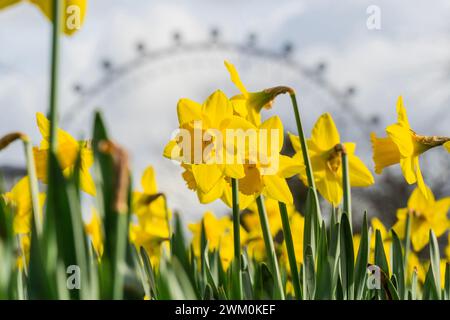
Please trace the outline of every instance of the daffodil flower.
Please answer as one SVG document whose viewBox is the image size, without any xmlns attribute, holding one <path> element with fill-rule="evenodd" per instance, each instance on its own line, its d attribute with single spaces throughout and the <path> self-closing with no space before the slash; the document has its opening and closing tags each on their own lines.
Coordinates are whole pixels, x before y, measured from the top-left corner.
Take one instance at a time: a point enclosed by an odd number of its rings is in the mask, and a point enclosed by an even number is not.
<svg viewBox="0 0 450 320">
<path fill-rule="evenodd" d="M 158 192 L 154 168 L 150 166 L 145 169 L 141 179 L 141 184 L 143 191 L 137 191 L 133 192 L 132 201 L 132 209 L 137 219 L 136 223 L 130 222 L 130 232 L 129 237 L 131 242 L 138 248 L 143 247 L 147 253 L 153 266 L 158 266 L 163 247 L 167 250 L 169 250 L 168 242 L 170 235 L 169 221 L 171 218 L 171 212 L 167 208 L 164 197 Z"/>
<path fill-rule="evenodd" d="M 232 105 L 224 93 L 218 90 L 208 97 L 203 105 L 187 99 L 181 99 L 178 104 L 177 109 L 179 124 L 182 134 L 175 139 L 169 141 L 164 150 L 164 156 L 171 159 L 181 161 L 182 164 L 191 164 L 190 168 L 195 179 L 197 188 L 203 193 L 209 193 L 224 177 L 239 178 L 244 176 L 244 170 L 242 164 L 234 163 L 227 164 L 225 160 L 226 145 L 223 140 L 227 126 L 234 118 Z M 220 136 L 220 142 L 214 138 Z"/>
<path fill-rule="evenodd" d="M 13 222 L 13 229 L 16 234 L 27 234 L 31 232 L 32 206 L 31 196 L 30 191 L 29 180 L 28 175 L 18 181 L 13 187 L 10 192 L 5 193 L 3 196 L 9 206 L 13 207 L 15 212 Z M 44 193 L 39 193 L 39 199 L 40 205 L 43 206 L 46 196 Z"/>
<path fill-rule="evenodd" d="M 84 23 L 86 10 L 87 6 L 87 0 L 58 0 L 64 3 L 63 7 L 64 13 L 64 34 L 71 35 L 80 29 L 81 25 Z M 13 5 L 24 2 L 28 2 L 34 5 L 51 21 L 53 16 L 52 9 L 52 0 L 0 0 L 0 10 Z"/>
<path fill-rule="evenodd" d="M 429 230 L 432 229 L 436 235 L 438 237 L 444 234 L 450 226 L 450 222 L 447 216 L 447 214 L 450 208 L 450 197 L 443 198 L 439 200 L 436 200 L 430 188 L 425 186 L 427 195 L 424 195 L 418 187 L 412 193 L 407 203 L 407 207 L 397 210 L 397 221 L 393 228 L 400 238 L 404 238 L 405 232 L 405 226 L 408 214 L 410 215 L 411 221 L 411 240 L 414 250 L 418 252 L 418 251 L 422 250 L 429 241 Z"/>
<path fill-rule="evenodd" d="M 204 227 L 206 239 L 208 242 L 208 250 L 211 252 L 218 251 L 224 270 L 227 270 L 234 256 L 233 235 L 233 227 L 232 220 L 227 216 L 220 218 L 216 218 L 212 212 L 208 211 L 203 216 L 202 220 L 196 223 L 189 224 L 188 227 L 193 234 L 192 243 L 194 255 L 200 258 L 202 223 Z M 241 227 L 240 234 L 241 244 L 246 243 L 246 231 Z"/>
<path fill-rule="evenodd" d="M 311 137 L 307 142 L 309 152 L 317 189 L 324 198 L 331 203 L 336 206 L 341 202 L 343 197 L 341 151 L 337 146 L 341 145 L 339 133 L 331 116 L 329 113 L 325 113 L 317 120 L 312 131 Z M 356 143 L 341 143 L 348 155 L 350 183 L 352 187 L 366 187 L 372 185 L 374 182 L 373 176 L 361 160 L 355 155 Z M 294 159 L 299 163 L 304 164 L 300 143 L 298 136 L 290 134 L 290 138 L 294 149 L 296 152 Z M 300 173 L 300 177 L 307 186 L 307 176 L 304 165 Z"/>
<path fill-rule="evenodd" d="M 88 142 L 86 141 L 77 141 L 68 133 L 62 129 L 58 129 L 57 134 L 58 145 L 57 148 L 57 156 L 61 167 L 65 176 L 70 176 L 73 172 L 79 152 L 81 156 L 80 181 L 81 189 L 87 193 L 94 196 L 96 194 L 95 185 L 91 175 L 89 172 L 89 168 L 93 165 L 93 154 Z M 38 179 L 44 183 L 47 183 L 48 156 L 50 124 L 49 120 L 41 113 L 37 113 L 37 124 L 40 132 L 43 138 L 39 147 L 34 147 L 33 151 L 36 164 L 36 168 Z"/>
<path fill-rule="evenodd" d="M 20 246 L 19 255 L 17 259 L 17 266 L 20 270 L 29 262 L 30 245 L 31 223 L 33 214 L 32 203 L 30 191 L 29 178 L 26 176 L 18 181 L 13 187 L 10 192 L 3 194 L 6 204 L 13 209 L 14 214 L 13 223 L 13 230 L 20 240 L 19 242 Z M 43 193 L 39 193 L 39 201 L 41 208 L 44 204 L 46 195 Z"/>
<path fill-rule="evenodd" d="M 91 218 L 89 223 L 85 224 L 85 228 L 86 234 L 90 237 L 93 247 L 98 258 L 99 259 L 102 257 L 104 248 L 103 241 L 103 231 L 102 222 L 100 217 L 98 213 L 95 209 L 91 209 Z"/>
<path fill-rule="evenodd" d="M 397 110 L 398 118 L 397 123 L 388 126 L 386 130 L 388 137 L 384 138 L 377 138 L 374 132 L 371 136 L 373 152 L 373 158 L 375 165 L 375 172 L 380 175 L 382 170 L 386 167 L 399 163 L 401 167 L 403 175 L 408 184 L 412 184 L 416 183 L 425 196 L 428 194 L 427 189 L 421 171 L 419 163 L 419 156 L 431 148 L 442 145 L 449 151 L 449 144 L 450 138 L 433 136 L 423 136 L 417 134 L 411 129 L 401 95 L 397 102 Z"/>
</svg>

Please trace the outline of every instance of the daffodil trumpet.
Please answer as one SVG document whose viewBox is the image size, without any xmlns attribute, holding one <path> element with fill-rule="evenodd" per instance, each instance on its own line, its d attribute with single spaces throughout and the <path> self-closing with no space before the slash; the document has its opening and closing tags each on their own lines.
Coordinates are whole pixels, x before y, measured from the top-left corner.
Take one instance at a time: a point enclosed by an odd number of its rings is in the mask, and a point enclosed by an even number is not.
<svg viewBox="0 0 450 320">
<path fill-rule="evenodd" d="M 286 204 L 282 202 L 279 202 L 279 209 L 282 222 L 283 234 L 287 252 L 291 274 L 291 277 L 295 295 L 297 299 L 301 298 L 300 280 L 297 266 L 297 262 L 292 235 L 289 219 L 287 211 Z"/>
<path fill-rule="evenodd" d="M 284 300 L 284 293 L 277 259 L 275 255 L 275 250 L 273 240 L 271 235 L 270 230 L 267 214 L 265 208 L 264 202 L 261 195 L 256 198 L 256 199 L 263 238 L 265 246 L 267 256 L 271 271 L 274 278 L 275 286 L 275 299 L 279 299 Z"/>
<path fill-rule="evenodd" d="M 39 196 L 39 192 L 37 176 L 36 169 L 33 152 L 32 145 L 29 138 L 26 134 L 19 132 L 15 132 L 6 135 L 0 139 L 0 151 L 7 147 L 10 144 L 17 140 L 21 140 L 23 143 L 25 154 L 26 162 L 26 166 L 29 180 L 29 184 L 33 213 L 33 227 L 35 227 L 39 235 L 42 230 L 42 216 L 40 203 Z"/>
</svg>

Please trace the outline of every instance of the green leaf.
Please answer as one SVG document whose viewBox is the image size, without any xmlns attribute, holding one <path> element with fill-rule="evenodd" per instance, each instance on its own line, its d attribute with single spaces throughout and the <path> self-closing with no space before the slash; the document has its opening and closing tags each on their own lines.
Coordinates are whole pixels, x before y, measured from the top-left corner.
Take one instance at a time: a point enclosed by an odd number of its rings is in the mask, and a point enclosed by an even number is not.
<svg viewBox="0 0 450 320">
<path fill-rule="evenodd" d="M 429 233 L 430 241 L 430 260 L 431 266 L 430 266 L 435 289 L 437 295 L 437 299 L 440 299 L 441 294 L 441 287 L 440 264 L 440 256 L 438 242 L 433 230 L 430 229 Z"/>
<path fill-rule="evenodd" d="M 342 286 L 345 299 L 353 299 L 354 295 L 354 257 L 353 242 L 352 233 L 349 220 L 347 214 L 343 213 L 341 218 L 340 241 L 340 251 L 341 273 Z"/>
<path fill-rule="evenodd" d="M 304 259 L 303 278 L 303 296 L 305 300 L 313 300 L 315 293 L 315 274 L 314 259 L 312 250 L 312 246 L 307 246 L 305 253 Z"/>
<path fill-rule="evenodd" d="M 445 272 L 445 284 L 444 289 L 445 295 L 445 299 L 450 300 L 450 263 L 448 262 L 446 263 Z"/>
<path fill-rule="evenodd" d="M 389 269 L 387 260 L 386 255 L 384 250 L 383 241 L 381 235 L 380 230 L 377 229 L 376 232 L 375 253 L 375 263 L 387 276 L 389 279 Z"/>
<path fill-rule="evenodd" d="M 327 234 L 326 229 L 324 221 L 322 225 L 322 230 L 320 234 L 320 239 L 318 248 L 317 261 L 316 286 L 315 299 L 323 300 L 327 300 L 331 299 L 332 291 L 332 275 L 328 255 Z"/>
<path fill-rule="evenodd" d="M 149 297 L 154 297 L 154 298 L 158 299 L 158 290 L 156 284 L 155 277 L 152 266 L 151 265 L 150 260 L 146 251 L 142 246 L 140 249 L 140 254 L 143 264 L 147 282 L 149 286 L 150 293 Z"/>
<path fill-rule="evenodd" d="M 392 271 L 395 276 L 397 280 L 398 286 L 398 292 L 400 296 L 404 299 L 406 298 L 405 267 L 403 263 L 404 259 L 401 243 L 397 235 L 393 229 L 391 230 L 392 236 Z"/>
<path fill-rule="evenodd" d="M 363 223 L 362 227 L 360 243 L 357 256 L 355 270 L 355 299 L 362 299 L 366 281 L 367 275 L 367 266 L 369 262 L 369 249 L 370 237 L 367 217 L 367 213 L 364 213 Z"/>
</svg>

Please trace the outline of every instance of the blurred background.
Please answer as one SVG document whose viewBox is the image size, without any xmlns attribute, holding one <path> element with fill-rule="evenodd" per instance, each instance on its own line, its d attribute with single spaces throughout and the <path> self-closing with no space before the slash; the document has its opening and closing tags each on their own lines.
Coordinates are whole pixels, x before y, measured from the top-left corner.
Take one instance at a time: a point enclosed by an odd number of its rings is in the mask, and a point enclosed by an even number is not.
<svg viewBox="0 0 450 320">
<path fill-rule="evenodd" d="M 157 0 L 90 0 L 84 27 L 72 37 L 63 39 L 61 79 L 61 127 L 79 139 L 90 138 L 93 110 L 102 109 L 113 137 L 130 151 L 136 187 L 139 187 L 140 175 L 147 165 L 155 166 L 160 191 L 167 193 L 171 207 L 182 212 L 186 221 L 193 221 L 210 209 L 223 214 L 229 210 L 220 202 L 200 206 L 195 194 L 185 187 L 180 168 L 162 156 L 163 147 L 177 126 L 176 105 L 179 98 L 186 97 L 201 102 L 213 91 L 220 88 L 230 97 L 237 93 L 223 64 L 225 58 L 235 64 L 247 88 L 252 91 L 278 85 L 287 85 L 296 89 L 300 100 L 301 112 L 308 137 L 316 118 L 323 112 L 330 112 L 337 123 L 343 141 L 356 141 L 357 153 L 373 171 L 369 132 L 384 135 L 385 126 L 396 121 L 395 105 L 398 96 L 403 95 L 412 127 L 419 133 L 430 135 L 450 135 L 450 2 L 445 0 L 427 1 L 375 1 L 347 0 L 338 2 L 331 0 L 308 1 L 292 0 Z M 25 131 L 38 145 L 40 136 L 35 123 L 35 111 L 47 111 L 49 63 L 50 26 L 30 4 L 24 3 L 0 13 L 0 135 L 13 131 Z M 354 217 L 360 218 L 365 208 L 371 216 L 379 216 L 389 227 L 395 220 L 396 207 L 404 207 L 412 188 L 399 178 L 400 168 L 396 166 L 375 177 L 377 183 L 374 187 L 354 191 Z M 438 197 L 450 194 L 450 163 L 442 150 L 431 150 L 421 160 L 425 179 Z M 24 159 L 21 144 L 16 144 L 0 154 L 0 168 L 9 186 L 24 173 Z M 287 131 L 296 132 L 288 97 L 280 97 L 264 117 L 280 114 Z M 298 194 L 298 206 L 302 208 L 301 183 L 294 178 L 290 185 Z M 379 28 L 369 28 L 367 22 L 374 13 L 379 15 Z"/>
</svg>

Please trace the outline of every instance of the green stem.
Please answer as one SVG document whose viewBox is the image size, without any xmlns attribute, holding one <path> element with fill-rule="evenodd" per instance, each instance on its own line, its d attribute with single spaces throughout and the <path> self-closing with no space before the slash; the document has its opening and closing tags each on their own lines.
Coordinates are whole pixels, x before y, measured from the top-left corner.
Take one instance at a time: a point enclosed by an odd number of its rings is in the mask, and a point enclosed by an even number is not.
<svg viewBox="0 0 450 320">
<path fill-rule="evenodd" d="M 310 160 L 309 153 L 305 136 L 301 120 L 297 101 L 295 92 L 291 89 L 290 96 L 291 100 L 294 111 L 297 129 L 302 151 L 304 162 L 306 168 L 306 172 L 308 185 L 313 191 L 316 204 L 316 216 L 318 225 L 320 226 L 322 220 L 320 211 L 320 207 L 317 194 L 312 166 Z"/>
<path fill-rule="evenodd" d="M 343 185 L 344 201 L 343 208 L 344 212 L 347 214 L 349 221 L 351 229 L 352 227 L 352 223 L 351 200 L 351 190 L 349 174 L 348 156 L 346 151 L 343 145 L 340 144 L 335 147 L 341 152 L 342 162 L 342 170 L 343 182 L 342 180 Z"/>
<path fill-rule="evenodd" d="M 262 232 L 266 250 L 267 255 L 275 283 L 275 290 L 276 298 L 284 300 L 284 295 L 278 263 L 275 255 L 275 251 L 273 241 L 271 234 L 267 216 L 265 208 L 264 202 L 261 195 L 256 198 L 258 209 L 259 215 Z"/>
<path fill-rule="evenodd" d="M 279 201 L 279 206 L 282 223 L 284 239 L 286 246 L 290 266 L 292 281 L 296 298 L 299 299 L 301 298 L 300 280 L 299 275 L 295 253 L 290 224 L 287 211 L 286 204 Z"/>
<path fill-rule="evenodd" d="M 26 159 L 26 164 L 29 180 L 30 192 L 32 204 L 34 222 L 36 226 L 36 230 L 39 236 L 42 231 L 42 215 L 39 198 L 38 180 L 37 177 L 35 164 L 33 152 L 31 143 L 28 138 L 24 138 L 23 141 L 25 151 Z"/>
<path fill-rule="evenodd" d="M 238 276 L 234 278 L 237 283 L 235 283 L 237 294 L 237 299 L 242 299 L 242 287 L 240 269 L 241 271 L 241 260 L 240 229 L 240 225 L 239 204 L 238 183 L 238 179 L 231 179 L 232 193 L 232 201 L 233 223 L 233 227 L 234 249 L 234 262 L 238 269 L 234 272 L 238 272 Z"/>
<path fill-rule="evenodd" d="M 50 131 L 50 145 L 49 152 L 56 152 L 57 148 L 57 129 L 58 125 L 57 121 L 58 93 L 58 81 L 59 59 L 60 35 L 60 29 L 62 15 L 61 8 L 61 0 L 52 0 L 53 8 L 52 12 L 53 14 L 52 42 L 51 55 L 51 75 L 49 109 Z"/>
</svg>

